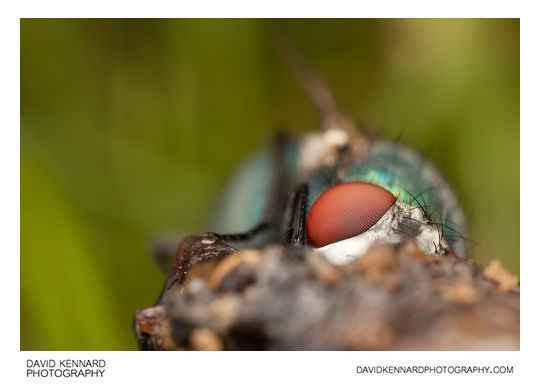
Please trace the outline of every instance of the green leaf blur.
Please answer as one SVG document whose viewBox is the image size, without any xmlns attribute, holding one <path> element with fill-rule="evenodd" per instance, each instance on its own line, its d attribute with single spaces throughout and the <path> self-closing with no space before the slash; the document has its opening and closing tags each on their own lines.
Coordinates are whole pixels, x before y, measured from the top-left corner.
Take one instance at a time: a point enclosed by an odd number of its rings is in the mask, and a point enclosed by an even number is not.
<svg viewBox="0 0 540 384">
<path fill-rule="evenodd" d="M 470 217 L 471 256 L 482 266 L 498 257 L 511 272 L 519 273 L 519 20 L 511 20 L 229 20 L 21 20 L 21 350 L 118 350 L 137 348 L 130 324 L 135 311 L 153 304 L 164 280 L 151 258 L 147 245 L 151 236 L 158 233 L 196 233 L 205 230 L 205 221 L 229 172 L 249 152 L 267 143 L 279 127 L 298 133 L 317 129 L 317 112 L 277 56 L 271 42 L 271 30 L 278 28 L 291 39 L 325 75 L 343 106 L 353 117 L 374 127 L 384 137 L 399 139 L 427 155 L 449 179 Z"/>
</svg>

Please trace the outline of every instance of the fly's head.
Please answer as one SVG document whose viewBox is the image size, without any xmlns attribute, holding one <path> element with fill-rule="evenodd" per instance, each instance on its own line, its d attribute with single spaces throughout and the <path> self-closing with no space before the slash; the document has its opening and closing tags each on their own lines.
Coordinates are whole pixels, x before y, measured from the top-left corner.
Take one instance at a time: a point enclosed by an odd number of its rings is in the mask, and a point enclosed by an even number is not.
<svg viewBox="0 0 540 384">
<path fill-rule="evenodd" d="M 307 218 L 307 233 L 309 244 L 324 255 L 332 263 L 338 265 L 345 264 L 365 254 L 369 247 L 376 243 L 396 244 L 413 238 L 424 253 L 432 255 L 444 255 L 450 252 L 448 244 L 442 236 L 438 226 L 430 221 L 423 209 L 416 207 L 397 199 L 393 194 L 381 187 L 370 183 L 360 182 L 341 183 L 330 188 L 320 195 L 311 208 Z"/>
</svg>

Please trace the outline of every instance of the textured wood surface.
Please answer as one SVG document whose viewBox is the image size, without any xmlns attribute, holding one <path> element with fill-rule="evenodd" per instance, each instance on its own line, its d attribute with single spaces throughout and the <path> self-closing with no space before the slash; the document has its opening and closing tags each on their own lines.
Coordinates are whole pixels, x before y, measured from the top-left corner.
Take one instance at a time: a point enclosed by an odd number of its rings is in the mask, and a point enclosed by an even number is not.
<svg viewBox="0 0 540 384">
<path fill-rule="evenodd" d="M 412 240 L 396 247 L 386 245 L 374 246 L 361 258 L 345 266 L 337 267 L 330 264 L 320 255 L 306 248 L 285 248 L 277 244 L 260 250 L 236 251 L 213 238 L 189 237 L 181 243 L 175 266 L 156 305 L 136 313 L 135 321 L 136 331 L 141 349 L 233 350 L 519 350 L 519 287 L 516 277 L 505 271 L 496 260 L 483 270 L 470 261 L 449 257 L 436 257 L 424 255 Z"/>
</svg>

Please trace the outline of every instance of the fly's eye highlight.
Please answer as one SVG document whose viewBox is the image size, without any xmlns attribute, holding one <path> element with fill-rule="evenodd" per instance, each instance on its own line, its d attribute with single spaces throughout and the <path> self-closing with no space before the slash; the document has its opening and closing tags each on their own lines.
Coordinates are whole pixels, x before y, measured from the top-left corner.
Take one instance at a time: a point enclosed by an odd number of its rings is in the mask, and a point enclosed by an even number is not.
<svg viewBox="0 0 540 384">
<path fill-rule="evenodd" d="M 320 195 L 312 206 L 307 219 L 307 234 L 309 242 L 312 246 L 320 247 L 362 234 L 373 226 L 390 208 L 396 202 L 396 197 L 388 191 L 376 185 L 364 182 L 341 183 L 330 188 Z"/>
</svg>

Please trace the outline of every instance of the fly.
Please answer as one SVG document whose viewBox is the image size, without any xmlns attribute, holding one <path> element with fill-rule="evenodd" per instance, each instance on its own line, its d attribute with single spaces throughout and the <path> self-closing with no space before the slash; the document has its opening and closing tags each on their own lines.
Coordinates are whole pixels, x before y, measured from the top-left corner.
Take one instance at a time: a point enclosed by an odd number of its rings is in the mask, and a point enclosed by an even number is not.
<svg viewBox="0 0 540 384">
<path fill-rule="evenodd" d="M 370 137 L 360 130 L 338 106 L 332 93 L 322 78 L 296 50 L 282 44 L 281 50 L 291 70 L 300 81 L 318 110 L 321 118 L 321 130 L 293 140 L 282 134 L 277 137 L 272 147 L 261 150 L 241 165 L 231 178 L 218 208 L 213 214 L 211 228 L 219 239 L 230 242 L 240 242 L 240 246 L 257 246 L 280 241 L 289 245 L 308 246 L 321 253 L 333 264 L 345 264 L 363 255 L 374 242 L 397 243 L 413 238 L 425 253 L 433 255 L 453 255 L 465 259 L 467 248 L 465 216 L 454 193 L 442 176 L 431 163 L 408 147 L 390 141 Z M 218 235 L 233 231 L 240 233 Z"/>
<path fill-rule="evenodd" d="M 408 147 L 391 141 L 371 137 L 364 132 L 339 108 L 331 91 L 317 71 L 296 51 L 281 43 L 280 51 L 294 75 L 301 83 L 320 114 L 321 129 L 294 139 L 283 133 L 277 135 L 272 145 L 257 152 L 240 165 L 224 190 L 220 204 L 213 213 L 208 233 L 201 236 L 190 236 L 177 243 L 158 243 L 155 248 L 157 259 L 165 260 L 165 255 L 176 252 L 174 266 L 170 272 L 155 306 L 147 310 L 158 311 L 165 297 L 173 292 L 182 290 L 188 269 L 198 262 L 232 253 L 238 249 L 280 243 L 290 247 L 306 247 L 321 254 L 333 265 L 343 265 L 363 256 L 374 243 L 397 244 L 412 238 L 425 254 L 466 258 L 467 246 L 465 216 L 454 193 L 442 176 L 431 163 Z M 153 348 L 149 335 L 152 322 L 159 322 L 165 314 L 140 312 L 135 322 L 135 332 L 141 349 Z"/>
</svg>

